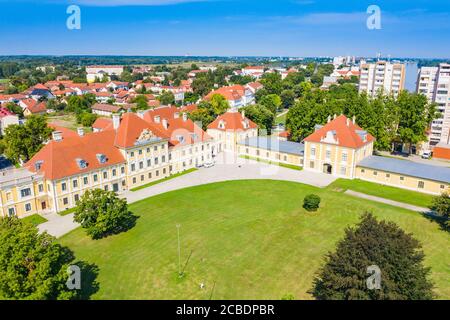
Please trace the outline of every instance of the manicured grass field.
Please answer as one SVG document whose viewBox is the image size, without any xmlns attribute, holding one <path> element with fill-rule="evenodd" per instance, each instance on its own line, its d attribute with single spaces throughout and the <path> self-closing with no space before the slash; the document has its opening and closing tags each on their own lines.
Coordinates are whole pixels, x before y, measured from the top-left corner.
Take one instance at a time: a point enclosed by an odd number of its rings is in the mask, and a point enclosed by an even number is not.
<svg viewBox="0 0 450 320">
<path fill-rule="evenodd" d="M 64 216 L 75 212 L 76 211 L 76 207 L 73 207 L 75 208 L 71 208 L 63 211 L 58 212 L 59 215 Z"/>
<path fill-rule="evenodd" d="M 99 266 L 99 291 L 93 295 L 93 299 L 209 299 L 211 294 L 213 299 L 279 299 L 290 293 L 297 299 L 310 299 L 309 290 L 315 273 L 323 263 L 325 254 L 330 250 L 334 250 L 336 242 L 343 237 L 345 227 L 355 224 L 363 211 L 371 211 L 379 218 L 393 221 L 422 242 L 426 257 L 426 265 L 432 268 L 431 280 L 437 285 L 435 291 L 439 298 L 450 299 L 449 271 L 450 259 L 450 233 L 441 230 L 438 224 L 429 220 L 418 213 L 349 196 L 328 190 L 291 182 L 264 180 L 246 180 L 216 183 L 178 190 L 152 197 L 130 205 L 130 210 L 140 217 L 135 227 L 125 233 L 94 241 L 87 237 L 82 229 L 75 230 L 59 240 L 64 245 L 68 246 L 75 252 L 77 259 Z M 315 213 L 307 213 L 302 207 L 303 197 L 313 192 L 322 198 L 321 208 Z M 182 266 L 185 266 L 186 277 L 180 280 L 177 275 L 178 265 L 176 224 L 180 224 Z M 199 288 L 200 283 L 206 284 L 203 290 Z"/>
<path fill-rule="evenodd" d="M 241 158 L 246 159 L 252 160 L 265 163 L 287 168 L 295 170 L 301 171 L 303 168 L 299 166 L 289 164 L 267 160 L 255 157 L 248 156 L 244 155 L 245 156 L 240 156 Z"/>
<path fill-rule="evenodd" d="M 172 175 L 163 179 L 158 180 L 141 186 L 134 188 L 133 188 L 129 190 L 133 192 L 136 191 L 152 186 L 175 178 L 180 176 L 199 170 L 195 168 L 192 168 L 176 174 L 174 174 Z"/>
<path fill-rule="evenodd" d="M 48 220 L 41 216 L 37 214 L 33 214 L 33 215 L 24 218 L 21 220 L 27 222 L 31 223 L 36 226 L 40 224 L 48 221 Z"/>
<path fill-rule="evenodd" d="M 342 191 L 351 190 L 396 201 L 411 204 L 416 206 L 427 207 L 432 203 L 433 195 L 426 194 L 408 190 L 374 183 L 356 179 L 352 180 L 344 179 L 338 179 L 327 187 L 329 190 L 338 191 L 338 190 Z"/>
</svg>

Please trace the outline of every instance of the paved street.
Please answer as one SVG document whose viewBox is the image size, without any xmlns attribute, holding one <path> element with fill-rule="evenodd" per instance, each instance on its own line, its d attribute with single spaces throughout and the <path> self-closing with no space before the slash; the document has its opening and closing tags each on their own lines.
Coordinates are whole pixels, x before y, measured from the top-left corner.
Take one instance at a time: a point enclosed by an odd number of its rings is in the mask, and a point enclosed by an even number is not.
<svg viewBox="0 0 450 320">
<path fill-rule="evenodd" d="M 128 191 L 124 195 L 130 203 L 162 193 L 188 187 L 216 182 L 232 180 L 263 179 L 280 180 L 297 182 L 311 185 L 319 187 L 324 187 L 333 182 L 336 178 L 329 175 L 304 171 L 299 171 L 240 158 L 235 158 L 229 154 L 223 154 L 217 160 L 217 164 L 211 168 L 202 168 L 197 171 L 188 174 L 135 192 Z"/>
<path fill-rule="evenodd" d="M 319 187 L 324 187 L 333 182 L 337 178 L 324 174 L 299 171 L 240 158 L 236 158 L 233 154 L 227 153 L 223 153 L 216 159 L 217 163 L 213 168 L 202 168 L 197 171 L 175 178 L 135 192 L 128 191 L 120 195 L 127 199 L 128 203 L 132 203 L 159 194 L 175 190 L 199 185 L 231 180 L 262 179 L 280 180 L 297 182 L 311 185 Z M 41 232 L 46 231 L 50 234 L 59 237 L 69 232 L 79 226 L 73 220 L 73 214 L 62 216 L 55 214 L 50 214 L 45 216 L 49 221 L 38 226 Z"/>
<path fill-rule="evenodd" d="M 408 204 L 387 199 L 366 194 L 357 192 L 350 190 L 348 190 L 344 193 L 361 198 L 366 199 L 377 202 L 383 203 L 402 208 L 422 213 L 429 213 L 430 209 L 422 207 L 418 207 L 413 205 Z"/>
</svg>

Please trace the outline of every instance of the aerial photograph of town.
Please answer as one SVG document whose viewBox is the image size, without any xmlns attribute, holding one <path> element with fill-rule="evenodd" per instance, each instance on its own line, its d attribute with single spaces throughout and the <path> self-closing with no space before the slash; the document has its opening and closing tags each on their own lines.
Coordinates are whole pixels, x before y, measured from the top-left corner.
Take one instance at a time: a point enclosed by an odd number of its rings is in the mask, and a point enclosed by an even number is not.
<svg viewBox="0 0 450 320">
<path fill-rule="evenodd" d="M 316 300 L 450 300 L 450 1 L 431 0 L 77 0 L 0 0 L 0 306 L 5 306 L 15 300 L 75 300 L 81 303 L 136 300 L 165 303 L 167 315 L 198 318 L 263 315 L 268 319 L 283 319 L 283 308 Z"/>
</svg>

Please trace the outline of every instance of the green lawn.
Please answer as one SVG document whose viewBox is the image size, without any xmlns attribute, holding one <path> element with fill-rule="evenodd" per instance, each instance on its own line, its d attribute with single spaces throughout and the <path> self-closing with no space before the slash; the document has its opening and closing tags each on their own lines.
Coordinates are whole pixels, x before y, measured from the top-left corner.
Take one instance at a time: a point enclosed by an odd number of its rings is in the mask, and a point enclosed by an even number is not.
<svg viewBox="0 0 450 320">
<path fill-rule="evenodd" d="M 279 166 L 295 170 L 301 171 L 303 168 L 299 166 L 277 162 L 272 161 L 250 156 L 242 155 L 244 156 L 239 156 L 242 158 L 256 161 L 265 163 Z"/>
<path fill-rule="evenodd" d="M 76 208 L 76 207 L 68 209 L 67 209 L 63 211 L 58 212 L 59 215 L 64 216 L 75 212 Z"/>
<path fill-rule="evenodd" d="M 340 193 L 291 182 L 267 180 L 248 180 L 223 182 L 183 189 L 159 195 L 130 205 L 130 210 L 139 216 L 136 226 L 128 232 L 95 241 L 86 236 L 84 230 L 78 229 L 61 238 L 60 243 L 69 246 L 80 260 L 99 266 L 99 291 L 93 295 L 93 299 L 209 299 L 214 282 L 213 299 L 279 299 L 290 293 L 297 299 L 310 299 L 309 290 L 315 273 L 323 263 L 325 254 L 330 250 L 334 250 L 336 242 L 343 237 L 345 227 L 356 223 L 360 214 L 371 210 L 377 217 L 393 221 L 422 242 L 426 257 L 426 265 L 432 268 L 431 280 L 436 284 L 435 291 L 439 298 L 450 299 L 449 270 L 450 260 L 450 233 L 441 230 L 438 224 L 429 220 L 418 213 L 353 197 Z M 320 211 L 308 214 L 302 207 L 303 197 L 311 193 L 319 194 L 322 199 Z M 182 265 L 186 264 L 184 279 L 179 280 L 177 276 L 178 261 L 176 224 L 180 224 Z M 207 286 L 202 290 L 198 287 L 201 282 Z"/>
<path fill-rule="evenodd" d="M 40 224 L 48 221 L 48 220 L 41 216 L 37 214 L 32 214 L 34 215 L 31 215 L 22 219 L 22 221 L 28 222 L 31 223 L 36 226 Z"/>
<path fill-rule="evenodd" d="M 351 190 L 396 201 L 402 202 L 422 207 L 428 207 L 433 199 L 433 195 L 426 194 L 408 190 L 374 183 L 356 179 L 352 180 L 344 179 L 338 179 L 327 187 L 329 190 L 338 191 L 342 191 Z"/>
<path fill-rule="evenodd" d="M 275 124 L 277 124 L 277 125 L 281 123 L 281 124 L 285 124 L 286 122 L 287 113 L 284 114 L 280 113 L 280 114 L 276 116 L 275 120 Z"/>
<path fill-rule="evenodd" d="M 195 168 L 192 168 L 176 174 L 174 174 L 172 175 L 163 179 L 158 180 L 141 186 L 134 188 L 133 188 L 129 190 L 133 192 L 136 191 L 152 186 L 178 177 L 183 175 L 199 170 Z"/>
</svg>

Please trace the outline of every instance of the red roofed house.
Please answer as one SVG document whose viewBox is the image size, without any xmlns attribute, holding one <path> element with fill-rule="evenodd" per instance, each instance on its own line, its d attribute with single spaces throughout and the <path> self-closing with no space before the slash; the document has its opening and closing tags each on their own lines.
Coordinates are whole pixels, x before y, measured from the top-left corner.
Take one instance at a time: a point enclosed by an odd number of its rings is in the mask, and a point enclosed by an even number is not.
<svg viewBox="0 0 450 320">
<path fill-rule="evenodd" d="M 320 172 L 346 178 L 355 178 L 355 170 L 357 163 L 367 157 L 372 155 L 373 149 L 374 137 L 357 125 L 354 117 L 353 121 L 342 115 L 332 120 L 329 116 L 328 123 L 324 125 L 317 125 L 315 132 L 304 139 L 305 148 L 304 149 L 304 169 L 310 171 Z"/>
<path fill-rule="evenodd" d="M 240 108 L 254 103 L 255 99 L 254 92 L 245 86 L 239 85 L 234 85 L 230 86 L 225 86 L 213 91 L 208 94 L 205 98 L 207 100 L 211 99 L 213 95 L 218 94 L 223 96 L 228 102 L 230 106 L 230 110 L 236 111 Z"/>
<path fill-rule="evenodd" d="M 91 110 L 92 108 L 92 113 L 97 114 L 101 116 L 105 116 L 109 117 L 113 115 L 114 113 L 118 113 L 122 111 L 123 111 L 123 107 L 109 104 L 105 104 L 97 103 L 93 105 L 92 104 Z"/>
<path fill-rule="evenodd" d="M 217 143 L 217 152 L 228 151 L 237 152 L 237 143 L 246 139 L 258 136 L 258 127 L 254 122 L 245 117 L 245 113 L 242 111 L 241 113 L 234 111 L 229 111 L 224 114 L 219 116 L 209 125 L 208 124 L 207 132 Z"/>
<path fill-rule="evenodd" d="M 38 114 L 45 114 L 47 111 L 46 104 L 44 101 L 40 102 L 30 98 L 28 98 L 20 101 L 18 105 L 22 107 L 24 114 L 24 116 L 28 116 Z"/>
<path fill-rule="evenodd" d="M 8 126 L 16 124 L 17 125 L 19 124 L 19 120 L 18 116 L 9 111 L 7 108 L 3 107 L 0 106 L 0 133 L 3 135 L 5 132 L 5 130 Z"/>
</svg>

